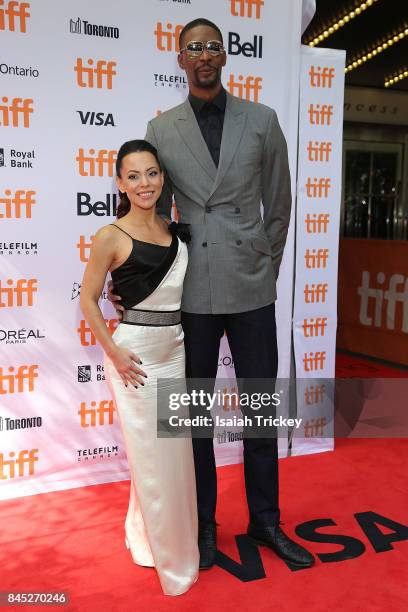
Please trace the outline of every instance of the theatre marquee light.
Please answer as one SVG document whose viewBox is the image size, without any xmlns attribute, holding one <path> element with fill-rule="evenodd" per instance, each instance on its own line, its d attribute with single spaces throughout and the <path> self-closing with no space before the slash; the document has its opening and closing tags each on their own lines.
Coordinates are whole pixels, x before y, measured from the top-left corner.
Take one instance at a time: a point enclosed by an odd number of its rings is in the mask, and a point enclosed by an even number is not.
<svg viewBox="0 0 408 612">
<path fill-rule="evenodd" d="M 408 70 L 406 69 L 395 74 L 391 77 L 386 78 L 384 83 L 384 87 L 389 87 L 402 80 L 408 77 Z"/>
<path fill-rule="evenodd" d="M 386 39 L 381 43 L 371 49 L 371 50 L 355 59 L 346 66 L 345 71 L 347 73 L 373 58 L 404 38 L 408 35 L 408 29 L 406 26 L 404 29 Z"/>
</svg>

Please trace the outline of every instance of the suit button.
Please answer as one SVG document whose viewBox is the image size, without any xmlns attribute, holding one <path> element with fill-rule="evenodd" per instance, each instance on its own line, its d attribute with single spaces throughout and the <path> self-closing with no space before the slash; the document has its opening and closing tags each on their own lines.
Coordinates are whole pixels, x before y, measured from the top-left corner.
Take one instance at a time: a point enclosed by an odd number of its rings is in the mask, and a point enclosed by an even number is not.
<svg viewBox="0 0 408 612">
<path fill-rule="evenodd" d="M 239 207 L 236 207 L 235 209 L 235 213 L 238 214 L 241 212 Z"/>
<path fill-rule="evenodd" d="M 207 247 L 207 242 L 203 242 L 202 245 L 202 247 Z"/>
<path fill-rule="evenodd" d="M 205 206 L 205 211 L 208 213 L 212 212 L 211 211 L 211 206 L 207 206 L 209 205 Z"/>
<path fill-rule="evenodd" d="M 242 239 L 241 241 L 240 239 L 236 241 L 236 243 L 239 247 L 242 243 Z"/>
</svg>

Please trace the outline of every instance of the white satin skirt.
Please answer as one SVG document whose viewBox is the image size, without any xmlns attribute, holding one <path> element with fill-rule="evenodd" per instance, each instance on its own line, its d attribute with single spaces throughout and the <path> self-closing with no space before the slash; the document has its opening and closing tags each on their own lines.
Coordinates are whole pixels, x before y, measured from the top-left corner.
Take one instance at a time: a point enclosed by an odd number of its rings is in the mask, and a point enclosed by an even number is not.
<svg viewBox="0 0 408 612">
<path fill-rule="evenodd" d="M 125 523 L 126 542 L 135 563 L 144 566 L 155 567 L 164 593 L 168 595 L 178 595 L 186 592 L 197 579 L 199 565 L 197 508 L 194 463 L 191 438 L 157 438 L 157 378 L 180 379 L 177 385 L 185 390 L 185 357 L 182 326 L 178 325 L 163 327 L 150 327 L 122 324 L 117 327 L 113 337 L 116 344 L 129 349 L 141 357 L 142 368 L 148 376 L 143 387 L 135 388 L 130 385 L 126 387 L 109 358 L 105 357 L 105 370 L 114 397 L 122 428 L 131 475 L 129 506 Z"/>
</svg>

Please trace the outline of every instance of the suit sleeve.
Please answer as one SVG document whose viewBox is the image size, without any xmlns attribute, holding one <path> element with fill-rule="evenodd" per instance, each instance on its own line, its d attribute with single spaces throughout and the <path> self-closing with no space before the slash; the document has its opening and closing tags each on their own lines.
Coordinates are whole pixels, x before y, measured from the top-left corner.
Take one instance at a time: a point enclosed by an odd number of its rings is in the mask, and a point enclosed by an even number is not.
<svg viewBox="0 0 408 612">
<path fill-rule="evenodd" d="M 160 197 L 157 203 L 157 213 L 166 217 L 171 218 L 171 214 L 173 195 L 173 188 L 170 179 L 166 170 L 162 163 L 160 156 L 160 152 L 155 134 L 151 122 L 148 122 L 147 129 L 145 139 L 147 141 L 157 149 L 164 173 L 164 178 L 165 178 L 162 192 Z"/>
<path fill-rule="evenodd" d="M 287 144 L 276 115 L 275 111 L 272 111 L 269 121 L 264 146 L 262 165 L 262 198 L 264 209 L 264 226 L 271 247 L 274 270 L 277 279 L 287 236 L 291 211 L 291 187 L 287 148 Z"/>
</svg>

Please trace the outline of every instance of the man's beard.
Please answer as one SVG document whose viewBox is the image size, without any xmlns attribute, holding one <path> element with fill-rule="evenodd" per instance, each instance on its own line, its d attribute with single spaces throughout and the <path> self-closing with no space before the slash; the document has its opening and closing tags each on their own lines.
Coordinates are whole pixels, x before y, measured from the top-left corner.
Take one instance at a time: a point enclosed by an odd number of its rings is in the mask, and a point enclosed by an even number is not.
<svg viewBox="0 0 408 612">
<path fill-rule="evenodd" d="M 220 79 L 220 71 L 216 69 L 215 69 L 212 77 L 209 77 L 205 78 L 201 77 L 198 71 L 195 73 L 197 85 L 203 89 L 208 88 L 212 88 L 219 83 Z"/>
</svg>

